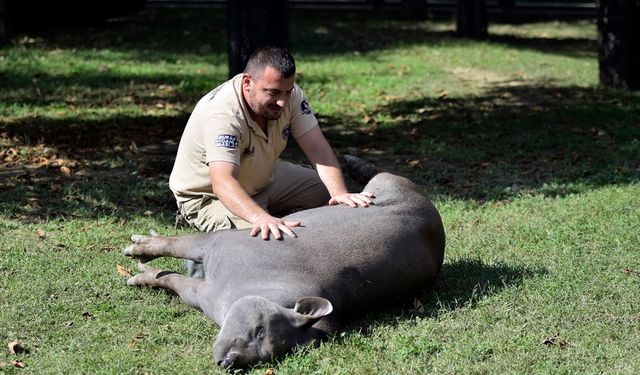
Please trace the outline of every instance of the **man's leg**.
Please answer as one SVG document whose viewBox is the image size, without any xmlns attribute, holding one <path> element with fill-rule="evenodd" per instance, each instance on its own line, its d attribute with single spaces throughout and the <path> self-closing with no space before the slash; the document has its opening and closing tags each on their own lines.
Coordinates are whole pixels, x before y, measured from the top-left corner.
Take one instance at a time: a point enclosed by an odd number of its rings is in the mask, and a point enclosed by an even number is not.
<svg viewBox="0 0 640 375">
<path fill-rule="evenodd" d="M 313 169 L 282 161 L 277 164 L 272 184 L 268 187 L 264 193 L 267 197 L 268 202 L 267 207 L 269 211 L 275 214 L 285 214 L 295 211 L 323 206 L 328 203 L 330 196 L 325 186 L 320 179 L 316 171 Z"/>
</svg>

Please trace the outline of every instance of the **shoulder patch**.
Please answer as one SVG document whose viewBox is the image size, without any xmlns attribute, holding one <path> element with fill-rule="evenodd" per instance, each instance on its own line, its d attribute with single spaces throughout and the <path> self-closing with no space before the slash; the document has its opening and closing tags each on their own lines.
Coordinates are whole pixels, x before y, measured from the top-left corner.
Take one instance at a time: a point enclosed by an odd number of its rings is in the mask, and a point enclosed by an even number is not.
<svg viewBox="0 0 640 375">
<path fill-rule="evenodd" d="M 310 106 L 307 101 L 303 99 L 301 103 L 301 110 L 303 114 L 308 115 L 312 113 L 312 110 Z"/>
<path fill-rule="evenodd" d="M 226 135 L 219 135 L 216 141 L 216 145 L 221 148 L 236 149 L 239 147 L 239 141 L 237 136 L 233 135 L 229 135 L 225 134 Z"/>
<path fill-rule="evenodd" d="M 290 128 L 291 128 L 290 124 L 288 124 L 283 128 L 282 133 L 282 139 L 286 141 L 289 138 L 290 134 Z"/>
</svg>

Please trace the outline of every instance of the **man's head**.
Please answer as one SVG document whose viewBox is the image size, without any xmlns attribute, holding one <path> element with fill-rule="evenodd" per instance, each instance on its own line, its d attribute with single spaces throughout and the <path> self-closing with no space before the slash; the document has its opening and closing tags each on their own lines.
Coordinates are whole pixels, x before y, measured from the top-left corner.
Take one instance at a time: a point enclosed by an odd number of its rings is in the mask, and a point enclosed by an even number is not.
<svg viewBox="0 0 640 375">
<path fill-rule="evenodd" d="M 266 67 L 271 67 L 276 71 L 284 78 L 290 78 L 294 76 L 296 71 L 295 62 L 293 57 L 286 49 L 279 47 L 262 47 L 255 50 L 250 57 L 245 68 L 244 73 L 259 78 L 264 71 Z"/>
<path fill-rule="evenodd" d="M 278 47 L 262 47 L 252 53 L 243 74 L 242 80 L 243 94 L 245 100 L 255 115 L 261 120 L 275 120 L 279 118 L 283 109 L 288 102 L 295 83 L 295 62 L 292 56 L 286 49 Z"/>
</svg>

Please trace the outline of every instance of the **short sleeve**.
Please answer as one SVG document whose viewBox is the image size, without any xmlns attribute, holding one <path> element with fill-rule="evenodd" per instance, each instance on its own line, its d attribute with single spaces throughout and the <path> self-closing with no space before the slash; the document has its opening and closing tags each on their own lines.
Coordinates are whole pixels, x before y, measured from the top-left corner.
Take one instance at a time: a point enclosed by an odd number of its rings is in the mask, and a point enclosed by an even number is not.
<svg viewBox="0 0 640 375">
<path fill-rule="evenodd" d="M 207 122 L 203 128 L 203 136 L 205 152 L 204 159 L 206 163 L 218 161 L 230 162 L 240 166 L 241 149 L 242 145 L 242 132 L 240 127 L 235 119 L 211 117 Z"/>
<path fill-rule="evenodd" d="M 297 138 L 305 134 L 318 124 L 318 122 L 311 107 L 307 101 L 301 88 L 296 84 L 293 91 L 291 103 L 293 107 L 291 110 L 291 133 L 294 138 Z"/>
</svg>

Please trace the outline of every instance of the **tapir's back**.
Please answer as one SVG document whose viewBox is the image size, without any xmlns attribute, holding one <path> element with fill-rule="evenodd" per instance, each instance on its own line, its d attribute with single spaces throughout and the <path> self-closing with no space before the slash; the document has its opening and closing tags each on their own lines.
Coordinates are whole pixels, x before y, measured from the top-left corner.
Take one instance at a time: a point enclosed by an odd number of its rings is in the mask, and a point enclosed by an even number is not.
<svg viewBox="0 0 640 375">
<path fill-rule="evenodd" d="M 323 207 L 291 214 L 287 219 L 301 221 L 304 227 L 294 229 L 299 238 L 286 238 L 281 241 L 264 241 L 249 237 L 245 231 L 225 231 L 216 241 L 216 247 L 225 249 L 207 262 L 207 276 L 214 279 L 212 285 L 218 298 L 233 300 L 245 295 L 258 294 L 285 305 L 291 305 L 302 296 L 315 295 L 329 299 L 337 309 L 347 313 L 354 313 L 374 305 L 379 306 L 402 295 L 413 293 L 425 286 L 435 278 L 441 267 L 444 253 L 444 232 L 440 216 L 429 200 L 425 198 L 409 180 L 390 174 L 382 173 L 373 178 L 364 189 L 376 195 L 375 205 L 367 208 L 352 208 L 344 206 Z"/>
<path fill-rule="evenodd" d="M 325 293 L 336 299 L 342 299 L 342 306 L 348 313 L 373 306 L 384 305 L 387 300 L 396 299 L 400 296 L 413 293 L 426 286 L 435 278 L 441 267 L 444 253 L 444 232 L 440 216 L 429 200 L 408 180 L 395 175 L 384 173 L 373 178 L 364 190 L 376 195 L 375 205 L 367 208 L 352 208 L 344 206 L 322 208 L 323 213 L 302 212 L 290 218 L 302 221 L 308 229 L 297 232 L 305 249 L 299 249 L 307 259 L 312 259 L 315 274 Z"/>
</svg>

